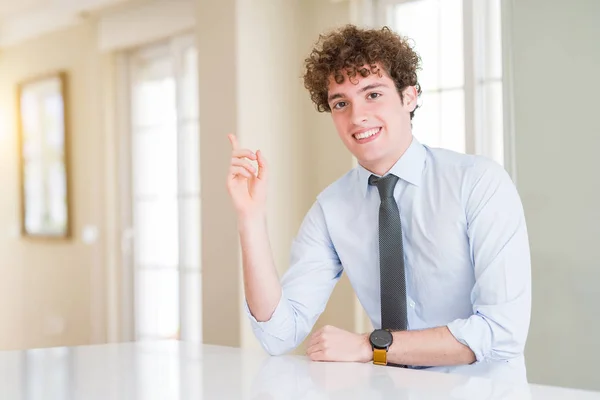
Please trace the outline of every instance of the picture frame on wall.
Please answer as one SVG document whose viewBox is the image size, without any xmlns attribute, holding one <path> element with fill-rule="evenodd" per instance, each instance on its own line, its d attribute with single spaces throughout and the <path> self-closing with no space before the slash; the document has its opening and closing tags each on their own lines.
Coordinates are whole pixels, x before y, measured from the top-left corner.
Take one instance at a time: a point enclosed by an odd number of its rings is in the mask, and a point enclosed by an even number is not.
<svg viewBox="0 0 600 400">
<path fill-rule="evenodd" d="M 62 71 L 23 81 L 17 85 L 17 120 L 19 143 L 21 206 L 21 236 L 33 238 L 66 239 L 71 237 L 71 217 L 69 189 L 69 146 L 67 100 L 67 74 Z"/>
</svg>

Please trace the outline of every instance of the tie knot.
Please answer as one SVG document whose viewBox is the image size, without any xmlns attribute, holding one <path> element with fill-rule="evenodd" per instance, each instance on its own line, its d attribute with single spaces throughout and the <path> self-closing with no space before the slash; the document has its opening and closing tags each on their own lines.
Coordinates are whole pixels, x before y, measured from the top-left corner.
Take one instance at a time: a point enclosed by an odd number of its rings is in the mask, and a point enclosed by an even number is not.
<svg viewBox="0 0 600 400">
<path fill-rule="evenodd" d="M 393 197 L 394 189 L 396 184 L 399 179 L 398 177 L 392 174 L 389 174 L 383 177 L 378 177 L 372 174 L 369 178 L 369 184 L 372 185 L 377 186 L 381 199 Z"/>
</svg>

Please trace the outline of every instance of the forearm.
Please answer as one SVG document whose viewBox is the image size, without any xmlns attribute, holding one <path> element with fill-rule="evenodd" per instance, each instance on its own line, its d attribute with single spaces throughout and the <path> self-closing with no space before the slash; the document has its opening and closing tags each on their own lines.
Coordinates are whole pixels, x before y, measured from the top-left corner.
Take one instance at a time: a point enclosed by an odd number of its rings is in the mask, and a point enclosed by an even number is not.
<svg viewBox="0 0 600 400">
<path fill-rule="evenodd" d="M 262 322 L 270 319 L 280 300 L 281 294 L 281 286 L 274 262 L 267 227 L 266 217 L 262 216 L 251 218 L 239 218 L 238 223 L 238 229 L 240 237 L 242 252 L 243 276 L 246 300 L 251 313 L 257 321 Z"/>
<path fill-rule="evenodd" d="M 443 366 L 469 364 L 473 363 L 476 359 L 474 354 L 469 347 L 464 345 L 457 341 L 447 327 L 443 326 L 419 331 L 405 331 L 393 333 L 393 342 L 388 352 L 387 358 L 389 363 L 414 366 Z"/>
</svg>

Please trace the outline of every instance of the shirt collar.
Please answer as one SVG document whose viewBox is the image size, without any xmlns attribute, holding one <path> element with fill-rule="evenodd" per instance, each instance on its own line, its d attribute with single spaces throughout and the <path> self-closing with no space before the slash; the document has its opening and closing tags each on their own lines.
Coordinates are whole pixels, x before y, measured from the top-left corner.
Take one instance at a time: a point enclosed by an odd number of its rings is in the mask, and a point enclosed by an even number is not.
<svg viewBox="0 0 600 400">
<path fill-rule="evenodd" d="M 413 136 L 411 144 L 405 152 L 386 174 L 393 174 L 406 181 L 416 186 L 420 185 L 426 157 L 426 148 Z M 365 197 L 369 186 L 368 179 L 373 173 L 369 171 L 359 164 L 357 167 L 358 173 L 358 178 L 362 194 Z"/>
</svg>

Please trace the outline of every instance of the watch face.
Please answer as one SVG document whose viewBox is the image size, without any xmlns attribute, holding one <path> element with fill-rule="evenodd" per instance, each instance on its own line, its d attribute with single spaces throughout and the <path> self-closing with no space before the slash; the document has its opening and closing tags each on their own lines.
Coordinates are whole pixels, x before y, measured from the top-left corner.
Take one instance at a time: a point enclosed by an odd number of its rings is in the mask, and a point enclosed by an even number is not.
<svg viewBox="0 0 600 400">
<path fill-rule="evenodd" d="M 371 333 L 370 338 L 371 343 L 374 347 L 379 348 L 385 348 L 389 347 L 392 343 L 393 337 L 389 331 L 385 330 L 376 330 Z"/>
</svg>

